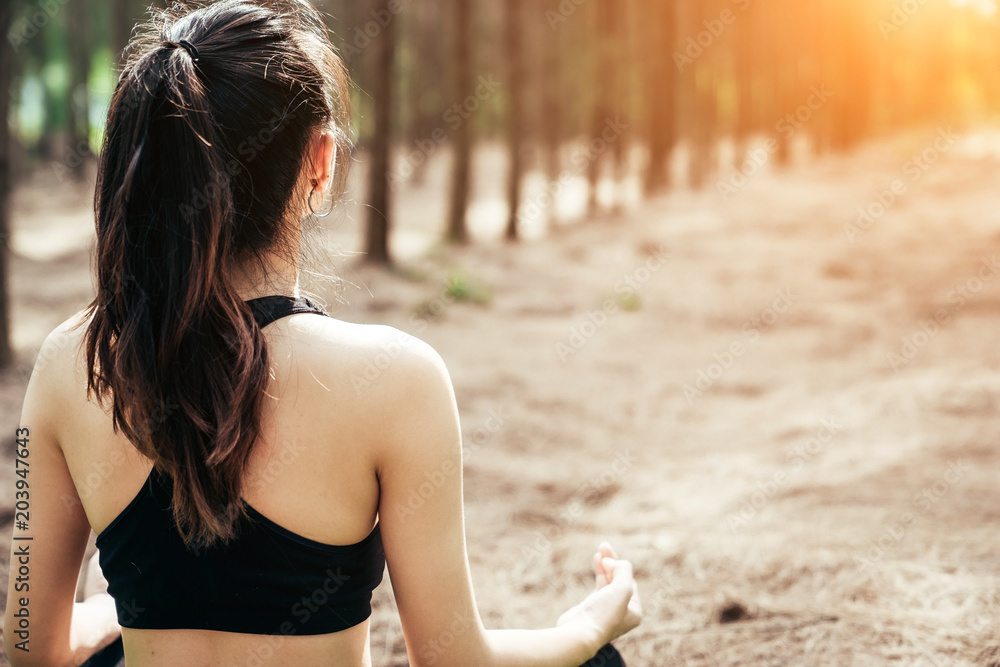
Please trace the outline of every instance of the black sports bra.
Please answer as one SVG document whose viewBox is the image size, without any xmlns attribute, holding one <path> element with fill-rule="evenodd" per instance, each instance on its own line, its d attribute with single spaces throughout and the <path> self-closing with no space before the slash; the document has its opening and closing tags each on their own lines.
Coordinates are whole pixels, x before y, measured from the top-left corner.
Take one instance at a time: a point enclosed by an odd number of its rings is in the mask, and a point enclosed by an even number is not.
<svg viewBox="0 0 1000 667">
<path fill-rule="evenodd" d="M 329 545 L 308 539 L 278 525 L 246 504 L 249 519 L 240 525 L 237 536 L 227 544 L 196 550 L 186 548 L 174 523 L 171 509 L 172 493 L 170 477 L 154 468 L 135 498 L 98 537 L 99 560 L 122 627 L 140 629 L 196 629 L 270 635 L 316 635 L 340 631 L 361 623 L 370 616 L 372 591 L 382 582 L 385 560 L 378 523 L 364 540 L 352 545 Z M 304 297 L 268 296 L 248 302 L 260 327 L 293 313 L 327 313 Z"/>
</svg>

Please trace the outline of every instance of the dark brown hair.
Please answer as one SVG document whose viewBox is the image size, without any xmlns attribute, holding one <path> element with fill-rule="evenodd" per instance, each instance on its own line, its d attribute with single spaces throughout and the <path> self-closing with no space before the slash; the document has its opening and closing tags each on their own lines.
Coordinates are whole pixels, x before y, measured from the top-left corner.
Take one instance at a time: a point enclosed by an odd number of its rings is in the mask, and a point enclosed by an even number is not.
<svg viewBox="0 0 1000 667">
<path fill-rule="evenodd" d="M 235 270 L 250 263 L 266 269 L 266 255 L 277 252 L 299 253 L 288 232 L 301 222 L 293 215 L 309 191 L 300 177 L 318 130 L 334 130 L 346 150 L 349 98 L 347 74 L 316 11 L 305 0 L 224 0 L 210 4 L 177 4 L 154 13 L 128 47 L 129 56 L 110 103 L 95 199 L 97 235 L 97 296 L 88 308 L 92 319 L 87 330 L 88 398 L 93 390 L 102 405 L 110 397 L 113 425 L 173 480 L 173 514 L 186 543 L 204 545 L 230 540 L 245 509 L 240 500 L 244 470 L 260 429 L 260 409 L 270 370 L 264 335 L 234 287 Z"/>
</svg>

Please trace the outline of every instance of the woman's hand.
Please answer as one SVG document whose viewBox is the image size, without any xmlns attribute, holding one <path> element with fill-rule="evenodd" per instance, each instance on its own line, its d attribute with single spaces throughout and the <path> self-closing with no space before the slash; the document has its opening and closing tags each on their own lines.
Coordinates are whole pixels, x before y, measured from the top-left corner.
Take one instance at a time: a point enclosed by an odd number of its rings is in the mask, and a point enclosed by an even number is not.
<svg viewBox="0 0 1000 667">
<path fill-rule="evenodd" d="M 84 602 L 78 602 L 74 604 L 71 628 L 71 645 L 74 651 L 74 664 L 80 664 L 121 636 L 121 629 L 118 623 L 114 599 L 107 592 L 107 582 L 100 568 L 98 555 L 96 553 L 86 565 L 83 588 Z"/>
<path fill-rule="evenodd" d="M 91 559 L 86 563 L 82 591 L 84 600 L 94 595 L 106 594 L 108 590 L 108 583 L 100 567 L 99 558 L 99 553 L 95 553 Z"/>
<path fill-rule="evenodd" d="M 641 623 L 642 611 L 637 586 L 633 578 L 632 564 L 628 561 L 619 559 L 610 545 L 603 541 L 593 559 L 596 590 L 581 602 L 560 616 L 557 625 L 578 623 L 589 628 L 593 634 L 595 643 L 595 653 L 603 645 L 627 633 Z"/>
</svg>

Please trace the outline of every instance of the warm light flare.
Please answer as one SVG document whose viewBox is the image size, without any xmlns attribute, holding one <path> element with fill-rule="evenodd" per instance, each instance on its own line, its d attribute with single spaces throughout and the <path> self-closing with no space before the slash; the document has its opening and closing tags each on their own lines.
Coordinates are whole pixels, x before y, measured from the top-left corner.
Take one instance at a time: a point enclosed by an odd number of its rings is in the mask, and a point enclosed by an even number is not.
<svg viewBox="0 0 1000 667">
<path fill-rule="evenodd" d="M 973 8 L 985 16 L 990 17 L 996 14 L 997 10 L 996 0 L 951 0 L 952 4 L 959 7 L 964 7 L 968 6 Z"/>
</svg>

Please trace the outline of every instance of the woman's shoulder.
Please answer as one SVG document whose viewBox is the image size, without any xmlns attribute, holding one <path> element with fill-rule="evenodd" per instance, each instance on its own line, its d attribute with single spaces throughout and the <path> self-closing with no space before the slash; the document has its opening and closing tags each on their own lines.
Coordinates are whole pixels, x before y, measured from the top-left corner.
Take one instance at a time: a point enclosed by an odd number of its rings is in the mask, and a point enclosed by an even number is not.
<svg viewBox="0 0 1000 667">
<path fill-rule="evenodd" d="M 313 386 L 308 398 L 300 398 L 301 408 L 311 410 L 318 406 L 337 406 L 325 412 L 336 422 L 338 432 L 353 428 L 361 429 L 354 434 L 370 443 L 373 460 L 381 468 L 391 461 L 398 460 L 400 447 L 412 447 L 413 433 L 448 432 L 448 424 L 457 419 L 453 386 L 442 356 L 429 344 L 415 336 L 388 325 L 356 324 L 330 318 L 307 315 L 291 319 L 288 326 L 297 367 L 298 387 Z M 340 418 L 349 415 L 347 422 Z"/>
<path fill-rule="evenodd" d="M 333 317 L 307 315 L 288 318 L 285 330 L 289 343 L 296 348 L 296 356 L 320 367 L 336 367 L 342 371 L 360 375 L 359 385 L 373 385 L 380 379 L 393 384 L 418 384 L 439 380 L 447 371 L 442 357 L 430 344 L 418 337 L 395 327 L 383 324 L 354 323 Z M 88 326 L 93 314 L 89 308 L 74 314 L 55 327 L 45 338 L 39 350 L 35 366 L 35 374 L 43 370 L 47 376 L 60 375 L 78 369 L 84 363 L 83 346 Z"/>
<path fill-rule="evenodd" d="M 29 415 L 33 432 L 41 433 L 49 429 L 54 433 L 65 425 L 70 415 L 79 414 L 79 408 L 86 400 L 86 354 L 82 346 L 86 333 L 86 325 L 89 321 L 88 310 L 78 312 L 51 330 L 40 346 L 29 377 L 22 407 L 22 416 Z"/>
<path fill-rule="evenodd" d="M 82 346 L 92 314 L 89 309 L 84 309 L 69 317 L 53 329 L 42 342 L 37 355 L 32 373 L 32 380 L 38 382 L 54 383 L 71 380 L 73 375 L 81 370 L 84 359 L 82 355 Z"/>
<path fill-rule="evenodd" d="M 450 387 L 450 380 L 443 358 L 430 344 L 416 336 L 389 325 L 353 323 L 330 317 L 307 316 L 289 321 L 288 331 L 301 361 L 307 359 L 317 367 L 332 373 L 342 382 L 346 379 L 358 395 L 377 394 L 381 400 L 397 393 L 405 394 L 446 384 Z"/>
<path fill-rule="evenodd" d="M 450 376 L 444 361 L 436 349 L 420 338 L 390 325 L 355 323 L 332 317 L 305 314 L 288 318 L 282 324 L 283 335 L 273 339 L 280 346 L 287 346 L 284 354 L 276 348 L 277 356 L 295 360 L 302 372 L 316 379 L 321 386 L 330 387 L 336 385 L 348 391 L 339 393 L 342 399 L 352 395 L 359 409 L 368 404 L 376 406 L 379 412 L 413 406 L 432 396 L 446 397 L 453 393 Z M 85 337 L 92 313 L 89 309 L 77 312 L 53 329 L 41 345 L 31 378 L 48 397 L 58 393 L 70 400 L 77 400 L 73 389 L 86 385 L 86 364 Z"/>
</svg>

